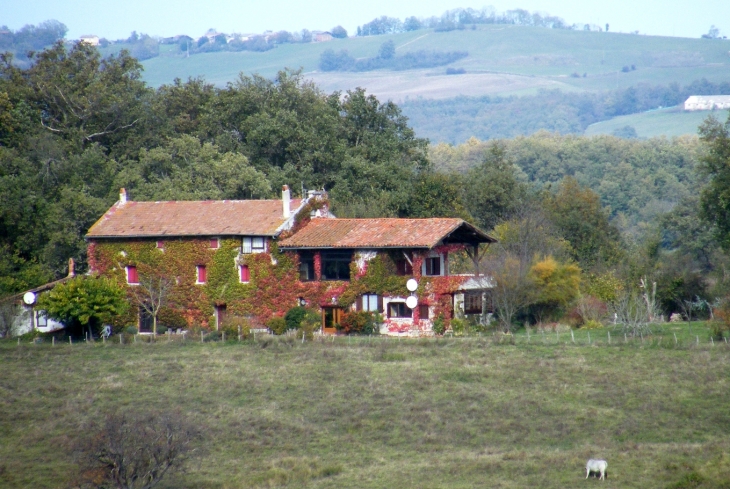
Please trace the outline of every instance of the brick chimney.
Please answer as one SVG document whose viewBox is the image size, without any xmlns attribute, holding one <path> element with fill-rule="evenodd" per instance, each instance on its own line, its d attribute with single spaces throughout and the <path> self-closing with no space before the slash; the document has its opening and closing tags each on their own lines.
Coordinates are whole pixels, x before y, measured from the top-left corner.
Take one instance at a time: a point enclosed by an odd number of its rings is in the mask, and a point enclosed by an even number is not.
<svg viewBox="0 0 730 489">
<path fill-rule="evenodd" d="M 121 188 L 120 191 L 119 203 L 123 204 L 127 202 L 127 193 L 125 188 Z"/>
<path fill-rule="evenodd" d="M 283 185 L 282 190 L 283 215 L 285 219 L 291 217 L 291 204 L 290 191 L 288 185 Z"/>
<path fill-rule="evenodd" d="M 74 277 L 75 275 L 75 263 L 73 258 L 69 258 L 68 267 L 68 277 Z"/>
</svg>

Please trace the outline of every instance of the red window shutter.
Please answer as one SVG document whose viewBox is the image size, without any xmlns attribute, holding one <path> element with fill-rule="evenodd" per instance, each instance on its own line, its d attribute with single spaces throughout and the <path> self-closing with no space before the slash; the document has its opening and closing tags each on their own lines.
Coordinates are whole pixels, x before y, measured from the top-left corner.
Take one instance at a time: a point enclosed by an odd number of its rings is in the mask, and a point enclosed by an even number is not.
<svg viewBox="0 0 730 489">
<path fill-rule="evenodd" d="M 159 249 L 163 249 L 164 247 L 164 241 L 158 240 L 156 243 L 156 247 Z"/>
<path fill-rule="evenodd" d="M 197 268 L 197 282 L 200 283 L 206 283 L 207 279 L 207 271 L 205 266 L 203 265 L 198 265 Z"/>
<path fill-rule="evenodd" d="M 127 269 L 127 275 L 128 283 L 131 284 L 138 284 L 139 282 L 136 266 L 128 266 Z"/>
<path fill-rule="evenodd" d="M 216 238 L 214 238 L 210 240 L 210 248 L 215 249 L 219 248 L 219 240 Z"/>
<path fill-rule="evenodd" d="M 240 281 L 244 283 L 249 282 L 250 280 L 250 271 L 248 266 L 246 265 L 241 265 L 240 268 Z"/>
</svg>

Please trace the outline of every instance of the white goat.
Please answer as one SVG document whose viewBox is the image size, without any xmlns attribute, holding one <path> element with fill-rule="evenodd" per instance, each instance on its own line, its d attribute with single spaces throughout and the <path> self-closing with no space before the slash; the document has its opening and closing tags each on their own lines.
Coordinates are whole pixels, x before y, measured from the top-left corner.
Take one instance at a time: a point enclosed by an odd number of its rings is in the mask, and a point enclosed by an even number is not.
<svg viewBox="0 0 730 489">
<path fill-rule="evenodd" d="M 600 475 L 599 479 L 606 480 L 607 463 L 605 460 L 589 459 L 586 465 L 586 473 L 587 471 L 586 480 L 592 472 L 601 474 Z"/>
</svg>

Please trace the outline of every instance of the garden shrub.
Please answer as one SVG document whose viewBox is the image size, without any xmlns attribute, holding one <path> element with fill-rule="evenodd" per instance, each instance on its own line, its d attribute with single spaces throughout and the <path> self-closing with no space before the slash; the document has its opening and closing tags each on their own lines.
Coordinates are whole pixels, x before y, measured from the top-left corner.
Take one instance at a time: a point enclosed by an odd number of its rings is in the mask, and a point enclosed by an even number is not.
<svg viewBox="0 0 730 489">
<path fill-rule="evenodd" d="M 124 328 L 124 333 L 128 334 L 129 335 L 134 335 L 138 334 L 138 330 L 137 327 L 131 325 Z"/>
<path fill-rule="evenodd" d="M 309 341 L 313 339 L 315 330 L 316 331 L 321 327 L 321 317 L 319 313 L 312 309 L 305 309 L 305 313 L 300 322 L 300 328 L 298 331 L 297 338 L 302 338 L 302 336 Z"/>
<path fill-rule="evenodd" d="M 220 341 L 221 337 L 222 336 L 220 331 L 212 331 L 204 336 L 204 342 L 209 342 Z"/>
<path fill-rule="evenodd" d="M 284 318 L 286 322 L 287 329 L 292 330 L 300 329 L 301 323 L 305 316 L 307 311 L 304 307 L 300 306 L 296 306 L 288 310 Z"/>
<path fill-rule="evenodd" d="M 344 314 L 337 329 L 347 334 L 356 334 L 369 335 L 376 332 L 376 323 L 374 315 L 370 312 L 366 311 L 352 311 Z"/>
<path fill-rule="evenodd" d="M 247 318 L 239 316 L 229 316 L 224 321 L 220 328 L 221 332 L 225 333 L 226 338 L 232 340 L 237 339 L 240 334 L 241 339 L 247 339 L 251 334 L 251 329 L 250 324 Z"/>
<path fill-rule="evenodd" d="M 603 327 L 602 323 L 596 320 L 591 319 L 587 321 L 582 324 L 581 329 L 598 329 L 603 328 Z"/>
<path fill-rule="evenodd" d="M 287 329 L 287 324 L 285 318 L 280 316 L 272 316 L 266 323 L 267 328 L 275 335 L 281 335 L 285 333 Z"/>
<path fill-rule="evenodd" d="M 158 325 L 156 329 L 156 333 L 159 335 L 161 335 L 167 333 L 168 329 L 166 326 Z"/>
<path fill-rule="evenodd" d="M 442 315 L 438 315 L 433 321 L 433 325 L 432 327 L 434 334 L 439 335 L 443 335 L 446 330 L 446 322 Z"/>
<path fill-rule="evenodd" d="M 457 318 L 453 318 L 451 322 L 451 329 L 455 335 L 464 335 L 467 330 L 467 325 L 465 320 Z"/>
</svg>

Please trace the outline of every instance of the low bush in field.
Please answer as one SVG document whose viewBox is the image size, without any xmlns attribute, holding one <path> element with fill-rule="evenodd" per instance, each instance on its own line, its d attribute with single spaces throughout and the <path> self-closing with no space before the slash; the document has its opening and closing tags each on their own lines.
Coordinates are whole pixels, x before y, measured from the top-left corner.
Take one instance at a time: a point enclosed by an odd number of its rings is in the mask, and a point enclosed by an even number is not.
<svg viewBox="0 0 730 489">
<path fill-rule="evenodd" d="M 275 335 L 283 335 L 287 330 L 287 323 L 284 317 L 278 316 L 272 316 L 266 323 L 267 328 Z"/>
</svg>

